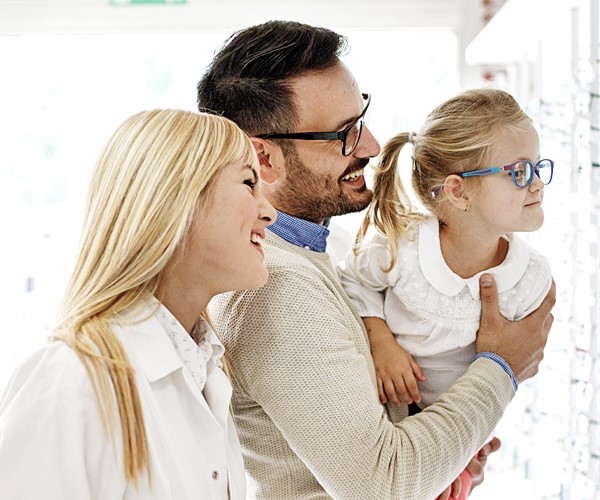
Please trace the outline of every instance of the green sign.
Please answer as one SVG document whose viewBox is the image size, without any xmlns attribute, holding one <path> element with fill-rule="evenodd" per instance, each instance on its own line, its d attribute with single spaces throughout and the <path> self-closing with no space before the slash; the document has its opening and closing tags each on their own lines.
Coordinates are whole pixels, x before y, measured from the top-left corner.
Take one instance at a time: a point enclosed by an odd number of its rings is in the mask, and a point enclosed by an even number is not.
<svg viewBox="0 0 600 500">
<path fill-rule="evenodd" d="M 109 0 L 109 4 L 114 5 L 138 5 L 159 4 L 183 4 L 187 3 L 187 0 Z"/>
</svg>

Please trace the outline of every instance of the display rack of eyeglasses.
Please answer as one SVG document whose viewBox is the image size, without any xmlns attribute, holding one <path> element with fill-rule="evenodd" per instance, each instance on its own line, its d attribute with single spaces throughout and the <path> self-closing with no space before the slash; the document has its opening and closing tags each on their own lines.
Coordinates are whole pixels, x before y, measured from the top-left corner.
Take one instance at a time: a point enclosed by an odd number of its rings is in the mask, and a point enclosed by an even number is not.
<svg viewBox="0 0 600 500">
<path fill-rule="evenodd" d="M 522 384 L 495 432 L 503 441 L 503 446 L 489 463 L 485 483 L 480 489 L 491 493 L 482 496 L 475 490 L 473 498 L 499 498 L 485 486 L 491 481 L 504 497 L 524 499 L 600 500 L 600 80 L 599 0 L 516 0 L 506 4 L 515 15 L 500 17 L 494 27 L 496 32 L 510 32 L 518 14 L 538 12 L 547 30 L 523 37 L 523 46 L 515 47 L 503 59 L 495 52 L 497 71 L 487 76 L 502 75 L 495 84 L 508 89 L 540 126 L 541 158 L 552 158 L 555 164 L 553 183 L 545 191 L 544 205 L 545 223 L 540 230 L 523 236 L 548 257 L 557 287 L 557 301 L 553 311 L 555 320 L 538 376 Z M 486 51 L 484 37 L 479 37 L 478 58 L 483 65 Z"/>
<path fill-rule="evenodd" d="M 572 244 L 573 271 L 571 284 L 570 327 L 572 350 L 570 373 L 569 465 L 571 480 L 568 486 L 569 498 L 587 498 L 600 499 L 600 148 L 600 75 L 599 71 L 600 43 L 600 15 L 599 0 L 578 0 L 574 5 L 571 23 L 572 27 L 572 57 L 573 103 L 574 117 L 571 132 L 573 142 L 571 176 L 573 199 L 580 199 L 571 209 L 574 232 Z"/>
<path fill-rule="evenodd" d="M 548 257 L 557 286 L 557 303 L 554 310 L 555 321 L 538 376 L 522 385 L 519 390 L 523 402 L 521 411 L 525 418 L 515 422 L 515 431 L 507 436 L 517 451 L 520 461 L 514 463 L 521 475 L 531 483 L 530 489 L 522 495 L 523 499 L 572 499 L 567 490 L 570 473 L 565 467 L 570 455 L 569 423 L 570 419 L 570 370 L 568 361 L 573 354 L 569 336 L 571 310 L 570 285 L 575 267 L 571 258 L 573 243 L 576 239 L 577 228 L 572 219 L 572 192 L 569 171 L 572 156 L 571 125 L 574 119 L 569 84 L 554 81 L 551 89 L 542 84 L 525 104 L 527 112 L 539 126 L 542 157 L 553 157 L 556 167 L 553 183 L 545 191 L 544 205 L 545 221 L 543 228 L 538 232 L 524 235 L 531 243 Z M 546 52 L 537 63 L 543 67 L 535 69 L 541 73 L 543 83 L 549 68 L 549 56 Z M 527 436 L 523 444 L 520 439 L 514 444 L 516 431 Z M 587 500 L 597 500 L 591 497 Z"/>
<path fill-rule="evenodd" d="M 522 385 L 500 426 L 504 428 L 504 477 L 520 484 L 522 489 L 515 497 L 527 499 L 600 500 L 600 146 L 599 26 L 600 22 L 599 0 L 571 0 L 572 17 L 561 19 L 563 33 L 571 33 L 570 56 L 567 51 L 566 60 L 570 60 L 571 71 L 557 71 L 556 55 L 541 41 L 539 59 L 520 63 L 524 67 L 508 68 L 507 74 L 516 74 L 520 80 L 513 82 L 512 91 L 526 86 L 524 103 L 528 112 L 540 126 L 542 157 L 551 157 L 556 164 L 554 181 L 545 194 L 546 221 L 542 230 L 530 235 L 532 244 L 548 255 L 557 287 L 557 301 L 554 311 L 555 321 L 538 377 Z M 539 80 L 525 82 L 524 74 Z"/>
</svg>

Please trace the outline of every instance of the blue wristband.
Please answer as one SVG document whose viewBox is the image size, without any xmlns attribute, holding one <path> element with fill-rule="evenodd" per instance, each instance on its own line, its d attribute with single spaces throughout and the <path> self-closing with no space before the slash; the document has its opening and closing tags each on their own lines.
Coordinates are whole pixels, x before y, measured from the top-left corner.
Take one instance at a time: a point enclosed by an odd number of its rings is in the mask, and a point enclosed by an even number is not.
<svg viewBox="0 0 600 500">
<path fill-rule="evenodd" d="M 483 357 L 491 360 L 495 362 L 500 365 L 510 378 L 513 384 L 515 392 L 518 390 L 518 383 L 516 378 L 512 370 L 508 364 L 503 358 L 496 354 L 491 352 L 481 352 L 474 357 L 471 362 L 472 363 L 479 358 Z"/>
</svg>

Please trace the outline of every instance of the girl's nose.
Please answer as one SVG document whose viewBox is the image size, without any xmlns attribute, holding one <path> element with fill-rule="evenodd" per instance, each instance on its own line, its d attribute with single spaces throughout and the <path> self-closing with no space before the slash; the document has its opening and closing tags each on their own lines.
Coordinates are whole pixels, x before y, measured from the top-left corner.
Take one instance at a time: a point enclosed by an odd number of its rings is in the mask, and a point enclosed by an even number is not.
<svg viewBox="0 0 600 500">
<path fill-rule="evenodd" d="M 532 191 L 537 191 L 543 189 L 545 185 L 543 181 L 540 178 L 537 172 L 538 171 L 535 171 L 531 182 L 529 186 L 529 190 Z"/>
</svg>

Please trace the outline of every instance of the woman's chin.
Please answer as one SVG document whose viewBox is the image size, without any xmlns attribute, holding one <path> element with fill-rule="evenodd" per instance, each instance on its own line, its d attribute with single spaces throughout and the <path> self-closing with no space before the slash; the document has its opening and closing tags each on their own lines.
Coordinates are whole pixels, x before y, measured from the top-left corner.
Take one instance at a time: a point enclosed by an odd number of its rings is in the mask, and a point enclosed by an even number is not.
<svg viewBox="0 0 600 500">
<path fill-rule="evenodd" d="M 246 271 L 246 276 L 244 279 L 240 279 L 239 282 L 233 290 L 238 291 L 254 289 L 258 289 L 265 285 L 268 279 L 269 272 L 263 265 L 262 268 L 257 270 L 252 275 L 248 275 Z"/>
</svg>

